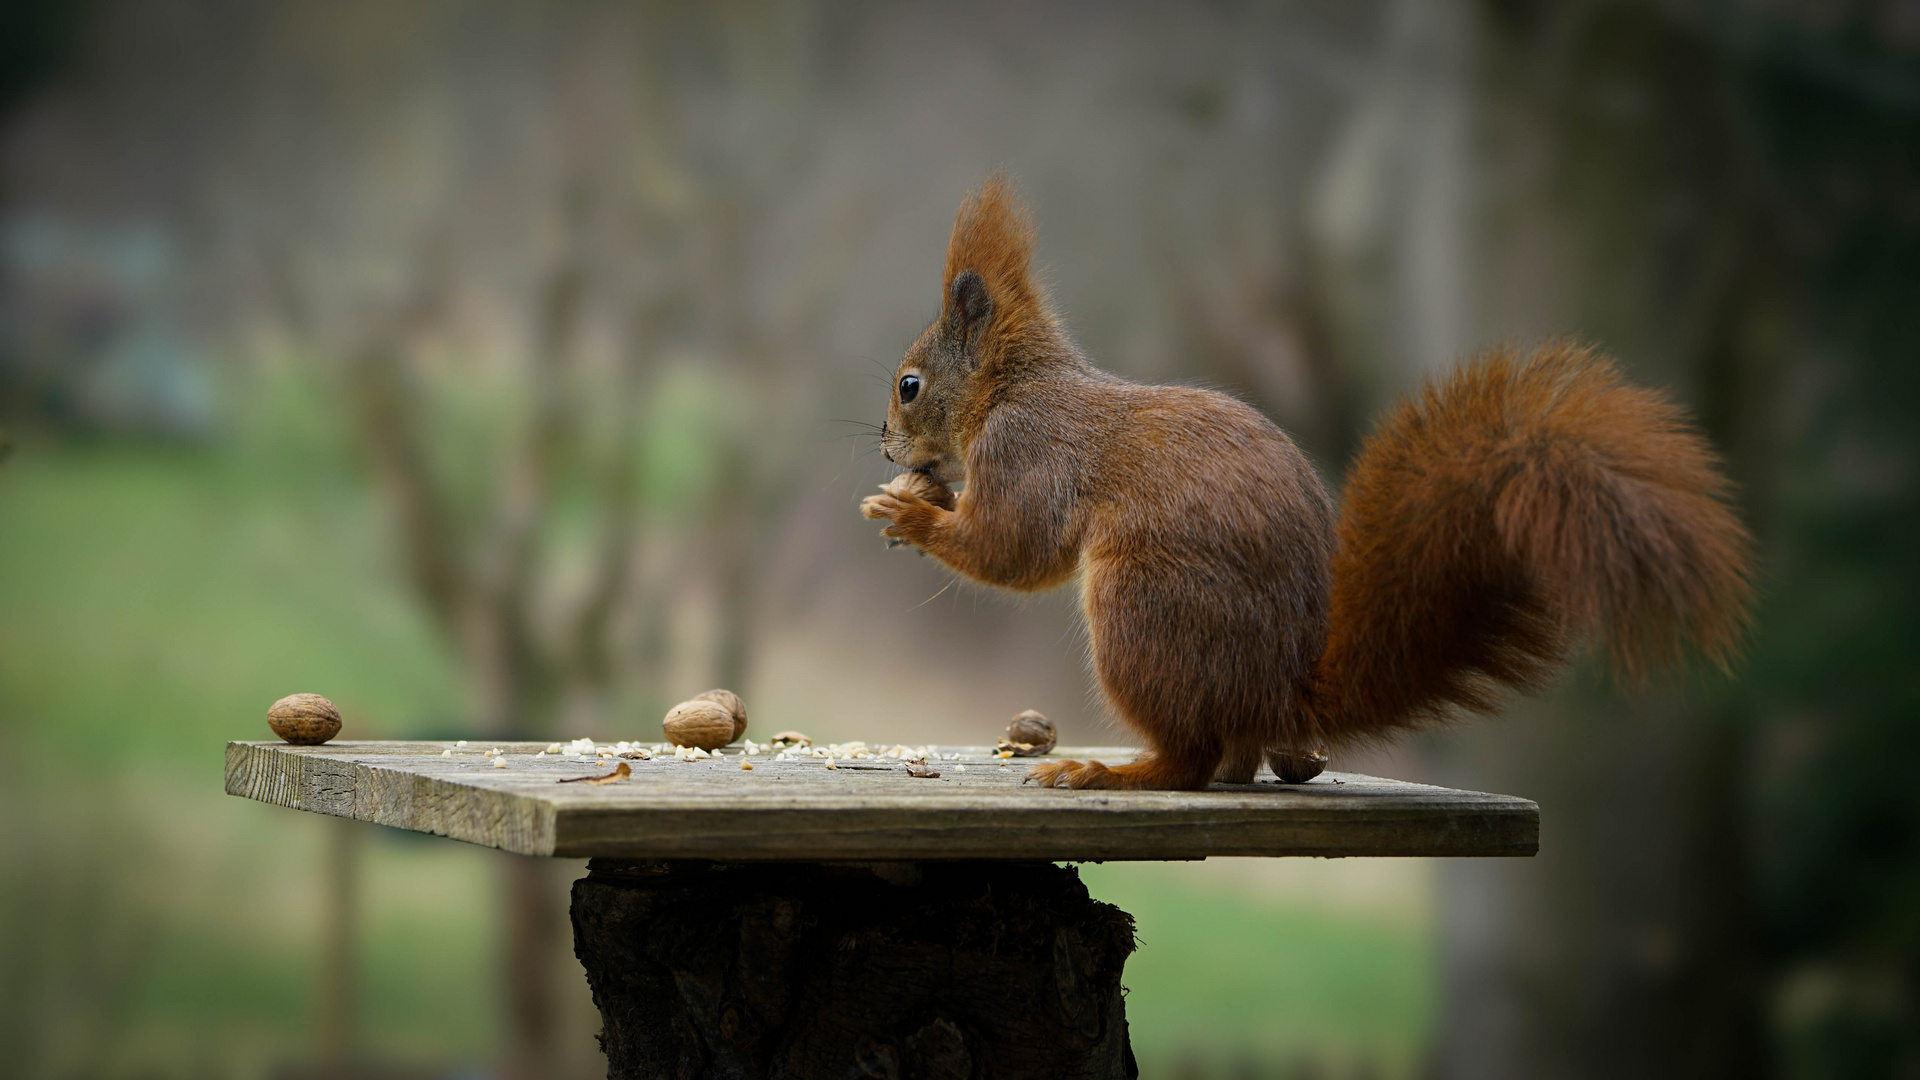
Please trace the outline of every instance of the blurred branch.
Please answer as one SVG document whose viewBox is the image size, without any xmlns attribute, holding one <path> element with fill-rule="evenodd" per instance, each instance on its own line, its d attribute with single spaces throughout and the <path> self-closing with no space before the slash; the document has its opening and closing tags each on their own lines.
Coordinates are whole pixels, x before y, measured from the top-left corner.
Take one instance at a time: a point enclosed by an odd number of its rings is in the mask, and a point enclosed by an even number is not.
<svg viewBox="0 0 1920 1080">
<path fill-rule="evenodd" d="M 345 369 L 348 394 L 357 414 L 370 465 L 395 514 L 409 576 L 433 615 L 449 633 L 459 636 L 474 591 L 448 497 L 433 473 L 425 443 L 423 410 L 404 368 L 404 340 L 424 310 L 411 304 L 402 316 L 384 320 L 349 353 Z"/>
<path fill-rule="evenodd" d="M 498 728 L 513 726 L 544 730 L 549 721 L 537 698 L 551 693 L 558 668 L 557 649 L 541 641 L 536 623 L 535 588 L 542 568 L 543 528 L 548 522 L 574 409 L 568 394 L 568 376 L 586 284 L 586 272 L 579 254 L 575 221 L 571 249 L 551 271 L 541 293 L 536 318 L 536 342 L 527 386 L 534 404 L 525 435 L 515 449 L 497 512 L 482 546 L 485 602 L 490 615 L 486 629 L 506 684 L 492 722 Z"/>
<path fill-rule="evenodd" d="M 425 410 L 407 371 L 406 354 L 416 333 L 443 315 L 449 290 L 448 270 L 442 250 L 434 244 L 406 296 L 373 317 L 346 349 L 344 372 L 348 400 L 357 417 L 368 462 L 395 515 L 407 572 L 433 617 L 451 637 L 460 638 L 474 592 L 450 497 L 434 473 L 427 445 Z M 271 306 L 283 326 L 297 339 L 309 342 L 321 335 L 310 294 L 289 248 L 271 243 L 259 257 Z"/>
<path fill-rule="evenodd" d="M 636 302 L 618 390 L 622 400 L 616 436 L 608 457 L 596 480 L 604 516 L 587 586 L 571 624 L 570 670 L 577 680 L 602 687 L 610 680 L 615 664 L 611 640 L 614 617 L 632 584 L 639 522 L 637 511 L 635 461 L 639 452 L 639 383 L 653 348 L 660 316 L 651 303 Z"/>
<path fill-rule="evenodd" d="M 1179 268 L 1168 277 L 1184 322 L 1199 340 L 1207 365 L 1228 383 L 1252 391 L 1336 474 L 1353 451 L 1358 437 L 1355 396 L 1340 363 L 1321 273 L 1303 229 L 1283 226 L 1278 236 L 1258 238 L 1280 249 L 1276 257 L 1260 258 L 1244 250 L 1244 243 L 1210 245 L 1208 266 L 1196 266 L 1169 241 L 1167 265 Z M 1285 211 L 1290 223 L 1297 212 Z"/>
</svg>

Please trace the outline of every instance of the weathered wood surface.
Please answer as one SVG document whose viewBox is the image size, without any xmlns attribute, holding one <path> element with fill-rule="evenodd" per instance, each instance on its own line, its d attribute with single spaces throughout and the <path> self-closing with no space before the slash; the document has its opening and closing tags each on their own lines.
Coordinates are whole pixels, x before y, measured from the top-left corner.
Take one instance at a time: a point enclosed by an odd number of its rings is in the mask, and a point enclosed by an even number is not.
<svg viewBox="0 0 1920 1080">
<path fill-rule="evenodd" d="M 529 855 L 742 861 L 1005 859 L 1076 861 L 1196 859 L 1211 856 L 1530 856 L 1537 850 L 1538 805 L 1525 799 L 1330 772 L 1305 785 L 1283 785 L 1264 773 L 1254 785 L 1217 785 L 1205 792 L 1079 792 L 1020 784 L 1031 759 L 1015 759 L 1004 768 L 983 748 L 932 748 L 967 760 L 932 762 L 939 779 L 912 778 L 901 761 L 840 761 L 830 771 L 818 759 L 778 762 L 759 755 L 745 772 L 737 756 L 691 763 L 668 758 L 630 762 L 632 778 L 611 784 L 558 783 L 561 779 L 606 773 L 604 765 L 565 756 L 534 757 L 545 744 L 479 744 L 444 758 L 452 743 L 340 742 L 309 748 L 273 742 L 232 742 L 226 749 L 226 791 L 263 802 L 439 835 Z M 1136 752 L 1125 748 L 1060 748 L 1053 755 L 1123 762 Z M 482 751 L 497 745 L 509 752 L 499 769 Z"/>
<path fill-rule="evenodd" d="M 1122 1080 L 1138 1075 L 1129 1046 L 1121 982 L 1123 965 L 1134 944 L 1133 919 L 1117 908 L 1092 900 L 1072 869 L 1041 862 L 886 863 L 878 874 L 857 864 L 640 864 L 594 859 L 588 876 L 574 884 L 572 910 L 576 947 L 602 1018 L 610 1080 L 668 1077 L 791 1080 L 830 1077 Z"/>
</svg>

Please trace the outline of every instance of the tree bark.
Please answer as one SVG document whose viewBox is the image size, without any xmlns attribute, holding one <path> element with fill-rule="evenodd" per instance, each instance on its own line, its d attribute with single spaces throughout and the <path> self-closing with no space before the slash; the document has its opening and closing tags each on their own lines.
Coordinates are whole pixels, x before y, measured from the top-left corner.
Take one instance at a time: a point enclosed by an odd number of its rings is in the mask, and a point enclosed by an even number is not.
<svg viewBox="0 0 1920 1080">
<path fill-rule="evenodd" d="M 831 1076 L 894 1078 L 1132 1078 L 1138 1075 L 1128 1039 L 1120 978 L 1134 944 L 1132 916 L 1090 898 L 1075 871 L 1045 863 L 974 862 L 864 865 L 641 863 L 595 860 L 573 891 L 574 943 L 603 1019 L 610 1078 L 804 1078 Z"/>
</svg>

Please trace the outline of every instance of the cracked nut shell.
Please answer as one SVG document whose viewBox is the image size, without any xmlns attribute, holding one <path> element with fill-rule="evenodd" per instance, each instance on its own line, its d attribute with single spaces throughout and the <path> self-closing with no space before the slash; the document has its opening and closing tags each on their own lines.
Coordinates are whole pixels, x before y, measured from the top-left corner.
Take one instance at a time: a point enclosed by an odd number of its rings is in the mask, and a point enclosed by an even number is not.
<svg viewBox="0 0 1920 1080">
<path fill-rule="evenodd" d="M 323 696 L 310 693 L 297 693 L 278 700 L 268 709 L 268 723 L 273 732 L 290 745 L 320 745 L 333 738 L 341 729 L 342 721 L 337 708 Z"/>
<path fill-rule="evenodd" d="M 715 702 L 728 710 L 733 720 L 734 728 L 730 741 L 739 739 L 746 731 L 748 724 L 746 711 L 740 697 L 732 691 L 724 689 L 714 689 L 699 694 L 689 700 L 698 701 L 702 700 Z"/>
<path fill-rule="evenodd" d="M 1057 742 L 1057 732 L 1053 724 L 1036 710 L 1026 710 L 1012 720 L 1001 743 L 1002 748 L 1011 749 L 1016 756 L 1039 756 L 1050 752 Z"/>
<path fill-rule="evenodd" d="M 732 741 L 735 724 L 733 716 L 725 706 L 712 700 L 693 699 L 674 706 L 663 719 L 663 731 L 668 741 L 677 746 L 692 747 L 707 751 L 715 750 Z"/>
</svg>

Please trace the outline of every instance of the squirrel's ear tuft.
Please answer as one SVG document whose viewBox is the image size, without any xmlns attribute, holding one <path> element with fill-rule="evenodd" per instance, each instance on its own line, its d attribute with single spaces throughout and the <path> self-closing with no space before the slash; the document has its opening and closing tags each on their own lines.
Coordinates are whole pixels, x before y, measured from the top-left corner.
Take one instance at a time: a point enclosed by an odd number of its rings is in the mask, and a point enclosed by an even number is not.
<svg viewBox="0 0 1920 1080">
<path fill-rule="evenodd" d="M 981 276 L 972 270 L 966 270 L 954 277 L 949 285 L 946 306 L 946 317 L 952 332 L 969 355 L 969 360 L 977 360 L 974 351 L 991 320 L 994 308 L 993 301 Z"/>
<path fill-rule="evenodd" d="M 959 209 L 948 250 L 945 274 L 947 318 L 967 327 L 970 340 L 984 331 L 995 315 L 1018 320 L 1041 317 L 1041 300 L 1028 272 L 1034 249 L 1034 229 L 1031 216 L 1019 200 L 1011 184 L 997 173 L 967 197 Z M 957 308 L 963 296 L 980 301 L 980 326 L 973 327 L 974 314 Z M 974 277 L 976 284 L 963 287 L 963 278 Z"/>
</svg>

